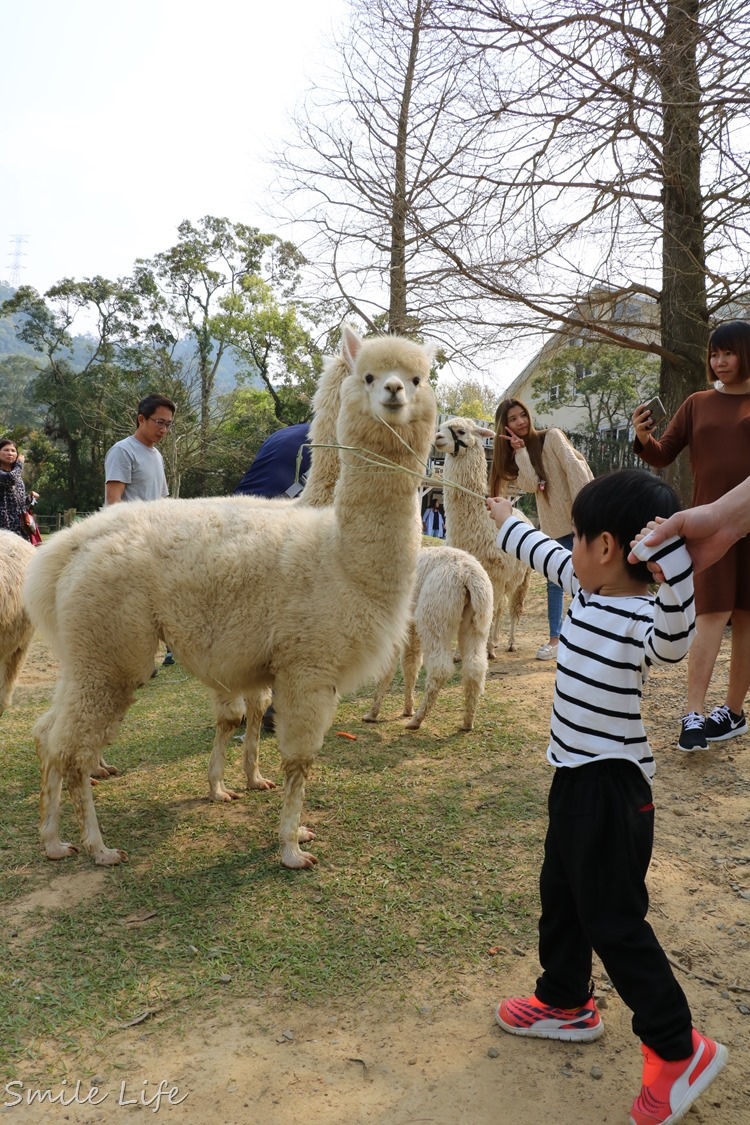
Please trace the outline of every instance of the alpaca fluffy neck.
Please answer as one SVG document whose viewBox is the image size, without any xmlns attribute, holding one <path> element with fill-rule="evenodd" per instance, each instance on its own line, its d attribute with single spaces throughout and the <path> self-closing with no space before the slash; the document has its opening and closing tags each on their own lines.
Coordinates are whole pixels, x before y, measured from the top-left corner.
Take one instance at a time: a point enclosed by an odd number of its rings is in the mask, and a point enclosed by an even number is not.
<svg viewBox="0 0 750 1125">
<path fill-rule="evenodd" d="M 462 539 L 462 530 L 470 527 L 477 533 L 484 532 L 488 543 L 494 543 L 495 538 L 494 527 L 482 497 L 487 494 L 486 463 L 483 450 L 478 458 L 471 448 L 463 458 L 446 457 L 443 475 L 444 481 L 455 483 L 479 495 L 470 495 L 457 488 L 444 488 L 444 502 L 448 532 L 447 539 L 449 545 L 458 545 Z"/>
<path fill-rule="evenodd" d="M 371 464 L 352 453 L 342 451 L 340 457 L 340 476 L 335 492 L 335 504 L 339 540 L 345 567 L 371 598 L 393 602 L 410 593 L 420 540 L 417 493 L 418 483 L 415 477 L 397 469 Z M 352 433 L 343 439 L 347 445 L 379 453 L 414 472 L 419 470 L 419 457 L 415 457 L 383 427 L 380 432 L 371 425 L 361 441 Z M 425 460 L 429 444 L 431 427 L 414 427 L 404 437 L 416 451 L 424 450 Z"/>
</svg>

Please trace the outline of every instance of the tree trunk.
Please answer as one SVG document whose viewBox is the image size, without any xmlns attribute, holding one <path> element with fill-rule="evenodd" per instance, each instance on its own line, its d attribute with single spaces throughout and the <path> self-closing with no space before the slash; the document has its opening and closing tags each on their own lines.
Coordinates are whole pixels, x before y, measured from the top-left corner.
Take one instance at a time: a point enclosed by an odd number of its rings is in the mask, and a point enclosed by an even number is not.
<svg viewBox="0 0 750 1125">
<path fill-rule="evenodd" d="M 672 415 L 690 393 L 705 388 L 705 360 L 708 332 L 703 211 L 701 189 L 700 96 L 697 61 L 697 49 L 700 36 L 699 0 L 674 0 L 668 4 L 663 36 L 660 76 L 663 120 L 663 250 L 661 312 L 662 346 L 684 358 L 679 365 L 662 359 L 660 390 L 668 415 Z M 686 505 L 691 501 L 692 481 L 688 457 L 684 452 L 665 474 Z"/>
<path fill-rule="evenodd" d="M 417 61 L 422 18 L 422 0 L 417 0 L 399 115 L 395 153 L 393 200 L 391 218 L 391 238 L 389 272 L 390 292 L 388 323 L 390 332 L 408 335 L 418 327 L 409 318 L 407 307 L 406 244 L 407 188 L 406 162 L 412 91 Z"/>
</svg>

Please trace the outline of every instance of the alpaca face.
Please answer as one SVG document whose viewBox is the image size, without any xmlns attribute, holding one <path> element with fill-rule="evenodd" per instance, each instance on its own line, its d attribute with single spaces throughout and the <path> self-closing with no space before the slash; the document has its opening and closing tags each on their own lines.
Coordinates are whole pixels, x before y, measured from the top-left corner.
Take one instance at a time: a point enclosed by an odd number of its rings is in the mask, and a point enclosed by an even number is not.
<svg viewBox="0 0 750 1125">
<path fill-rule="evenodd" d="M 397 427 L 427 420 L 435 409 L 434 397 L 429 381 L 431 354 L 429 349 L 399 337 L 383 337 L 362 341 L 350 329 L 344 340 L 343 354 L 351 369 L 351 374 L 342 385 L 342 402 L 357 399 L 361 410 L 366 401 L 369 414 Z"/>
<path fill-rule="evenodd" d="M 437 450 L 447 456 L 460 457 L 466 455 L 467 451 L 478 443 L 480 439 L 476 426 L 468 419 L 460 417 L 454 417 L 443 423 L 437 431 L 434 443 Z"/>
</svg>

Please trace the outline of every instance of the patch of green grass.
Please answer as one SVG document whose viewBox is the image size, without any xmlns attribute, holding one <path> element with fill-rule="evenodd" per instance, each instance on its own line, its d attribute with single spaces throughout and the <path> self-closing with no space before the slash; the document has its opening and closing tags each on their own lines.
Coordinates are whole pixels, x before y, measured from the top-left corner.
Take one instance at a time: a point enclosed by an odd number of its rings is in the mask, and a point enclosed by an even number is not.
<svg viewBox="0 0 750 1125">
<path fill-rule="evenodd" d="M 457 678 L 442 693 L 435 715 L 419 732 L 407 732 L 397 720 L 370 726 L 359 721 L 369 702 L 366 693 L 342 703 L 308 783 L 303 818 L 319 836 L 311 846 L 321 863 L 299 874 L 280 868 L 277 838 L 282 790 L 249 793 L 230 805 L 208 802 L 206 773 L 213 734 L 206 690 L 177 668 L 162 673 L 141 690 L 106 758 L 124 771 L 95 789 L 97 811 L 106 843 L 129 851 L 129 864 L 102 871 L 85 855 L 53 865 L 44 859 L 37 836 L 38 770 L 30 730 L 45 701 L 20 702 L 4 715 L 1 754 L 5 816 L 0 838 L 1 955 L 9 986 L 0 991 L 0 1064 L 12 1075 L 34 1076 L 56 1050 L 69 1053 L 151 1010 L 194 1022 L 227 994 L 322 1003 L 373 992 L 402 991 L 421 974 L 441 975 L 450 989 L 461 969 L 487 965 L 490 946 L 533 941 L 546 776 L 539 752 L 530 749 L 492 681 L 474 733 L 458 734 L 463 702 Z M 266 776 L 282 780 L 275 738 L 263 737 L 260 764 Z M 241 786 L 240 742 L 233 742 L 227 783 Z M 63 795 L 63 839 L 79 839 L 68 800 Z M 401 701 L 396 686 L 384 704 L 384 715 L 398 715 Z M 42 904 L 26 911 L 31 893 L 43 891 Z M 76 892 L 66 902 L 71 875 L 76 875 Z M 341 730 L 356 734 L 356 742 L 338 736 Z"/>
</svg>

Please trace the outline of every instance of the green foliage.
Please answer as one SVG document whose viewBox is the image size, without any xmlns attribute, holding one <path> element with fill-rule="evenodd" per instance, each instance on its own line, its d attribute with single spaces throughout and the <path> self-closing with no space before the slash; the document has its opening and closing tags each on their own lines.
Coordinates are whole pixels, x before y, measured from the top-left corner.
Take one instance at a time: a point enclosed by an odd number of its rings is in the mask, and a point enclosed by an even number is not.
<svg viewBox="0 0 750 1125">
<path fill-rule="evenodd" d="M 659 360 L 649 353 L 590 343 L 562 348 L 541 365 L 539 373 L 532 382 L 534 407 L 546 413 L 550 408 L 549 388 L 557 386 L 556 406 L 571 406 L 580 410 L 581 422 L 573 428 L 593 435 L 606 428 L 615 430 L 629 419 L 636 406 L 656 393 L 659 381 Z"/>
<path fill-rule="evenodd" d="M 33 428 L 41 424 L 41 412 L 39 406 L 32 399 L 32 384 L 39 371 L 39 360 L 21 354 L 10 354 L 0 358 L 0 434 L 12 436 L 18 440 Z"/>
<path fill-rule="evenodd" d="M 47 437 L 33 466 L 43 513 L 74 507 L 85 512 L 100 507 L 104 485 L 104 456 L 111 445 L 135 429 L 135 405 L 142 395 L 155 390 L 174 398 L 178 408 L 175 428 L 161 445 L 172 496 L 215 495 L 232 491 L 262 441 L 279 423 L 307 421 L 323 355 L 315 339 L 327 333 L 321 310 L 293 301 L 305 259 L 293 244 L 243 224 L 206 215 L 198 224 L 180 223 L 178 244 L 148 261 L 137 261 L 132 276 L 113 281 L 100 277 L 62 280 L 42 296 L 30 286 L 3 290 L 0 327 L 12 341 L 0 371 L 0 425 L 20 438 L 32 432 Z M 230 358 L 238 361 L 229 384 L 239 383 L 239 393 L 216 381 Z M 266 385 L 263 393 L 246 390 L 253 381 Z M 19 355 L 25 349 L 39 357 L 32 362 Z"/>
<path fill-rule="evenodd" d="M 498 402 L 497 392 L 476 380 L 464 379 L 450 383 L 438 383 L 436 394 L 438 409 L 442 413 L 479 420 L 487 420 L 492 423 Z"/>
</svg>

